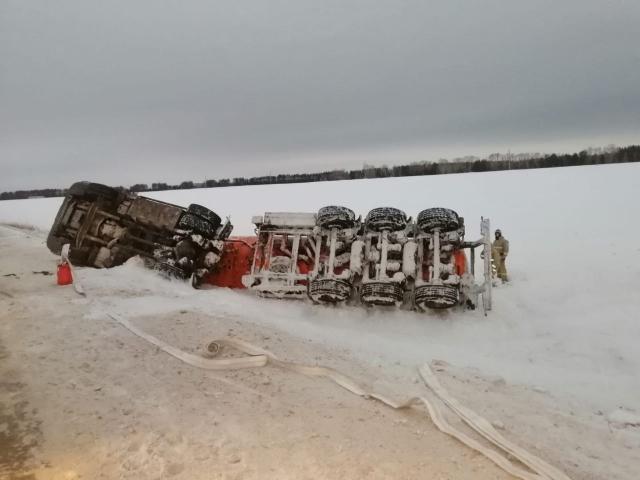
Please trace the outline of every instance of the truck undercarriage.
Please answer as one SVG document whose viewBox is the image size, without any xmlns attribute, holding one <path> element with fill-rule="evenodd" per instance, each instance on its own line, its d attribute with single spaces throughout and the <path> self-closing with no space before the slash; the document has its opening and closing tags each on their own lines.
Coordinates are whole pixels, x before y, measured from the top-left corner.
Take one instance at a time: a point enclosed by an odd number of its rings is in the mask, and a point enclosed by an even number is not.
<svg viewBox="0 0 640 480">
<path fill-rule="evenodd" d="M 372 209 L 363 221 L 345 207 L 329 206 L 321 209 L 316 213 L 270 213 L 254 218 L 257 236 L 253 247 L 250 271 L 242 277 L 243 285 L 263 296 L 282 298 L 309 298 L 316 303 L 359 303 L 365 306 L 402 307 L 420 310 L 449 308 L 460 304 L 475 309 L 481 296 L 483 309 L 491 310 L 491 272 L 490 255 L 485 253 L 481 277 L 477 282 L 475 265 L 476 249 L 481 247 L 484 253 L 490 252 L 489 219 L 481 219 L 481 239 L 473 241 L 464 241 L 464 220 L 451 210 L 442 208 L 423 209 L 414 222 L 398 209 L 387 207 Z M 225 287 L 225 282 L 214 275 L 209 283 Z"/>
</svg>

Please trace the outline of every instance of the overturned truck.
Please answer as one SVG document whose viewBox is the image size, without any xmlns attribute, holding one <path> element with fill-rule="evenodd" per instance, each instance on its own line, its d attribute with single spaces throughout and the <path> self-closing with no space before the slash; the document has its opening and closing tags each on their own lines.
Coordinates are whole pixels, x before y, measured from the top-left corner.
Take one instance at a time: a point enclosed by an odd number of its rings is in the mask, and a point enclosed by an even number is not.
<svg viewBox="0 0 640 480">
<path fill-rule="evenodd" d="M 488 219 L 481 219 L 481 239 L 466 241 L 464 219 L 451 209 L 431 208 L 421 211 L 414 221 L 401 210 L 389 207 L 375 208 L 363 219 L 347 207 L 327 206 L 314 213 L 267 213 L 252 219 L 256 227 L 256 236 L 232 238 L 230 221 L 223 222 L 216 213 L 195 203 L 185 208 L 93 183 L 81 182 L 71 186 L 58 213 L 46 243 L 52 252 L 59 254 L 64 244 L 70 244 L 70 259 L 73 264 L 105 268 L 120 265 L 129 258 L 140 255 L 147 265 L 170 275 L 191 280 L 195 288 L 206 284 L 234 288 L 246 288 L 263 296 L 281 298 L 307 298 L 316 303 L 346 303 L 372 306 L 414 308 L 420 311 L 464 306 L 474 308 L 481 304 L 485 311 L 491 309 L 491 261 Z M 476 251 L 479 247 L 484 252 L 481 275 L 476 275 Z"/>
<path fill-rule="evenodd" d="M 68 189 L 47 239 L 47 246 L 55 254 L 61 254 L 63 245 L 70 244 L 69 260 L 76 265 L 106 268 L 117 266 L 134 256 L 142 256 L 147 266 L 180 278 L 192 279 L 194 286 L 199 286 L 205 276 L 212 272 L 220 257 L 224 242 L 233 228 L 228 220 L 224 224 L 218 215 L 205 207 L 195 204 L 185 208 L 137 195 L 127 191 L 89 182 L 77 182 Z"/>
</svg>

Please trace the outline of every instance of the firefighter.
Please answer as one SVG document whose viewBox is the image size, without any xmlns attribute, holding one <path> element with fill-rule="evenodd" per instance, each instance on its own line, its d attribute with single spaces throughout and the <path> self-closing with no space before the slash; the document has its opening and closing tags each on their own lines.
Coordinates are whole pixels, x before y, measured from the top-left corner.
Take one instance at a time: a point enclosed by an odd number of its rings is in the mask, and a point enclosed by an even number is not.
<svg viewBox="0 0 640 480">
<path fill-rule="evenodd" d="M 509 241 L 503 237 L 500 229 L 495 230 L 495 239 L 492 245 L 492 258 L 497 270 L 497 276 L 504 281 L 508 281 L 505 262 L 509 251 Z"/>
</svg>

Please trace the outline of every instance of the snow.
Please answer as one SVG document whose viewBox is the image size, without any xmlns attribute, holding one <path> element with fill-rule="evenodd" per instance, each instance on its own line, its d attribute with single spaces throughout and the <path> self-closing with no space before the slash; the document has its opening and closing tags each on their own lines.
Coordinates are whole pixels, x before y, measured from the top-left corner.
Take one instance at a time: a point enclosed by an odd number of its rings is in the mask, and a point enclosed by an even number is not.
<svg viewBox="0 0 640 480">
<path fill-rule="evenodd" d="M 611 424 L 617 428 L 636 427 L 640 427 L 640 415 L 634 413 L 627 410 L 618 409 L 608 415 L 608 420 Z"/>
<path fill-rule="evenodd" d="M 269 211 L 314 211 L 327 204 L 344 205 L 363 215 L 377 206 L 395 206 L 415 217 L 423 208 L 441 206 L 452 208 L 465 217 L 468 239 L 478 238 L 481 215 L 491 217 L 493 228 L 500 227 L 512 246 L 507 263 L 512 282 L 494 290 L 494 310 L 485 318 L 480 311 L 421 314 L 407 311 L 317 307 L 303 303 L 257 299 L 244 292 L 217 290 L 195 292 L 185 285 L 176 285 L 129 265 L 108 272 L 83 270 L 90 291 L 111 280 L 128 295 L 109 299 L 111 307 L 132 314 L 151 314 L 179 308 L 194 308 L 215 315 L 229 315 L 245 321 L 275 326 L 291 333 L 344 348 L 363 360 L 374 357 L 382 364 L 411 368 L 436 357 L 461 367 L 471 366 L 514 382 L 531 385 L 594 410 L 636 409 L 640 392 L 639 312 L 640 306 L 640 203 L 637 192 L 640 164 L 621 164 L 616 165 L 302 184 L 201 189 L 148 193 L 152 197 L 178 204 L 200 203 L 233 220 L 236 234 L 251 234 L 251 216 Z M 31 225 L 47 231 L 62 200 L 58 199 L 35 199 L 0 202 L 0 222 Z M 143 298 L 134 294 L 142 289 L 146 292 Z"/>
</svg>

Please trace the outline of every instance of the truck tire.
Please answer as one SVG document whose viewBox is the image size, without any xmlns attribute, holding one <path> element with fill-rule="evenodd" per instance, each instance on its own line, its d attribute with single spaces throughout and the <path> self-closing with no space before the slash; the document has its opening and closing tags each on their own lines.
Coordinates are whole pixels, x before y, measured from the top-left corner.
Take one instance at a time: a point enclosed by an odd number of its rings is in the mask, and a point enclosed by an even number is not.
<svg viewBox="0 0 640 480">
<path fill-rule="evenodd" d="M 218 227 L 202 217 L 189 212 L 185 212 L 178 221 L 176 227 L 177 229 L 191 231 L 210 239 L 215 238 L 216 231 Z"/>
<path fill-rule="evenodd" d="M 447 232 L 457 230 L 462 224 L 461 220 L 457 213 L 450 209 L 437 207 L 439 208 L 431 208 L 421 211 L 418 215 L 416 223 L 419 229 L 426 233 L 432 233 L 436 229 L 440 229 L 441 232 Z"/>
<path fill-rule="evenodd" d="M 334 227 L 339 228 L 352 228 L 355 224 L 356 221 L 355 214 L 351 209 L 340 206 L 325 206 L 318 211 L 316 225 L 322 228 L 330 229 Z"/>
<path fill-rule="evenodd" d="M 352 287 L 350 283 L 344 280 L 334 279 L 314 279 L 309 285 L 308 295 L 314 303 L 337 303 L 345 301 L 351 297 Z"/>
<path fill-rule="evenodd" d="M 379 207 L 371 210 L 367 215 L 365 222 L 366 228 L 372 231 L 379 232 L 386 230 L 394 231 L 403 230 L 407 225 L 407 218 L 405 213 L 398 209 L 390 207 Z"/>
<path fill-rule="evenodd" d="M 71 242 L 67 239 L 54 235 L 52 230 L 48 235 L 47 239 L 46 244 L 49 250 L 55 255 L 60 255 L 62 250 L 62 246 L 66 243 Z"/>
<path fill-rule="evenodd" d="M 360 292 L 360 298 L 363 304 L 367 305 L 390 306 L 398 306 L 403 302 L 404 294 L 403 288 L 399 284 L 391 282 L 373 282 L 361 284 Z"/>
<path fill-rule="evenodd" d="M 120 193 L 117 189 L 101 184 L 83 181 L 74 183 L 67 191 L 67 196 L 75 196 L 85 198 L 89 200 L 93 200 L 102 199 L 108 202 L 113 202 L 117 200 Z"/>
<path fill-rule="evenodd" d="M 423 285 L 415 288 L 414 297 L 415 306 L 420 310 L 424 311 L 428 309 L 444 309 L 453 307 L 459 303 L 459 291 L 457 286 L 449 285 Z"/>
<path fill-rule="evenodd" d="M 217 214 L 211 210 L 203 206 L 196 204 L 190 204 L 187 210 L 190 213 L 206 220 L 214 226 L 214 229 L 216 229 L 220 226 L 221 222 L 221 218 Z"/>
<path fill-rule="evenodd" d="M 71 200 L 65 197 L 63 203 L 59 209 L 52 226 L 47 237 L 46 245 L 51 252 L 56 255 L 60 255 L 62 250 L 62 246 L 67 243 L 71 243 L 71 240 L 59 234 L 63 231 L 61 222 L 66 212 L 66 208 Z"/>
</svg>

